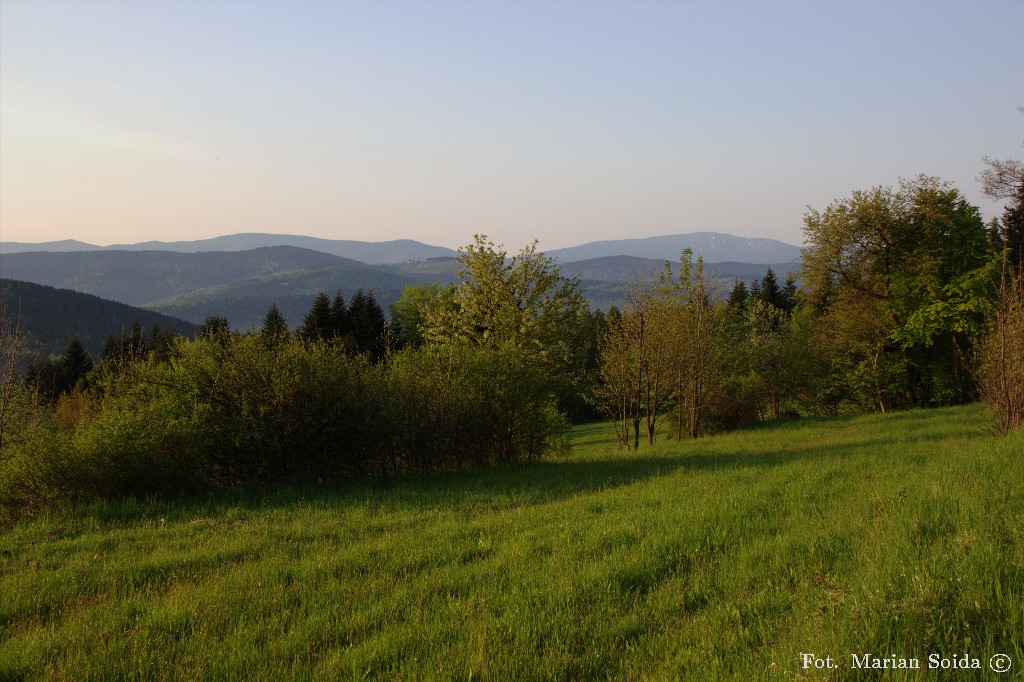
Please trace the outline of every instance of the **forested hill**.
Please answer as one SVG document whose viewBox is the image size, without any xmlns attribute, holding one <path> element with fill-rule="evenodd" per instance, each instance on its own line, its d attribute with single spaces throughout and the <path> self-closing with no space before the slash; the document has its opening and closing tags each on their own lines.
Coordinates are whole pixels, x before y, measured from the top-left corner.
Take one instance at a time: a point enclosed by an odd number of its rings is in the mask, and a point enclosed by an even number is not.
<svg viewBox="0 0 1024 682">
<path fill-rule="evenodd" d="M 109 300 L 142 307 L 200 325 L 209 315 L 225 316 L 233 328 L 243 330 L 259 326 L 270 305 L 275 303 L 292 327 L 299 325 L 314 296 L 322 291 L 332 295 L 339 291 L 348 296 L 359 290 L 373 291 L 379 303 L 385 307 L 401 298 L 405 286 L 418 282 L 453 283 L 462 266 L 456 258 L 443 257 L 375 265 L 312 250 L 290 246 L 275 246 L 242 251 L 191 252 L 102 250 L 69 252 L 32 252 L 0 254 L 0 277 L 87 293 Z M 661 271 L 667 257 L 611 256 L 560 264 L 562 275 L 579 277 L 592 306 L 601 309 L 622 305 L 627 284 L 640 274 Z M 711 263 L 706 267 L 719 292 L 729 292 L 735 279 L 747 280 L 760 279 L 768 266 L 755 263 Z M 796 263 L 775 262 L 771 265 L 781 281 L 788 272 L 799 270 Z"/>
<path fill-rule="evenodd" d="M 181 253 L 164 251 L 141 251 L 39 252 L 0 254 L 0 271 L 3 277 L 74 290 L 138 306 L 190 291 L 227 284 L 248 278 L 265 276 L 312 266 L 333 265 L 347 265 L 352 268 L 371 270 L 366 264 L 325 253 L 289 246 L 279 246 L 232 252 Z"/>
<path fill-rule="evenodd" d="M 29 355 L 44 357 L 62 352 L 71 337 L 77 335 L 84 346 L 94 357 L 98 357 L 107 336 L 129 330 L 136 319 L 148 334 L 156 324 L 163 330 L 173 330 L 189 337 L 195 336 L 196 325 L 173 317 L 101 298 L 93 295 L 5 278 L 0 280 L 0 299 L 12 324 L 20 317 L 20 330 L 28 342 Z"/>
</svg>

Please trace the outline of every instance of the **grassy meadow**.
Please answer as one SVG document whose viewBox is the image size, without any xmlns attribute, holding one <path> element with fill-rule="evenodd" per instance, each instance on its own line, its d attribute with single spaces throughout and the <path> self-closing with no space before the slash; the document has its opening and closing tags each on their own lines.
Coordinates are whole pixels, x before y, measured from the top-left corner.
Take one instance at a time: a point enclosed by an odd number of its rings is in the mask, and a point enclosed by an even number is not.
<svg viewBox="0 0 1024 682">
<path fill-rule="evenodd" d="M 1024 435 L 994 436 L 983 408 L 973 407 L 792 421 L 681 444 L 666 438 L 636 454 L 617 449 L 606 424 L 576 427 L 572 455 L 536 464 L 261 493 L 241 492 L 216 497 L 103 503 L 33 517 L 0 531 L 0 679 L 843 679 L 875 676 L 850 669 L 850 654 L 917 657 L 926 668 L 929 654 L 980 658 L 982 671 L 945 671 L 946 678 L 1019 679 L 1024 657 Z M 800 667 L 801 652 L 834 657 L 834 671 Z M 991 655 L 1009 654 L 1014 666 L 1002 677 L 988 670 Z M 922 671 L 890 678 L 943 676 L 942 671 Z"/>
</svg>

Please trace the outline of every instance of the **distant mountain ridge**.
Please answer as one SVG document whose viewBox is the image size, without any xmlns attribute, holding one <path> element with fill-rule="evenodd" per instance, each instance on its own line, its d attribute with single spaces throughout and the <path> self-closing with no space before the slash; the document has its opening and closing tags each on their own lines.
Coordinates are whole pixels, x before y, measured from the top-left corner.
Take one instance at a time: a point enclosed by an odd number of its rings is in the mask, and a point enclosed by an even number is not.
<svg viewBox="0 0 1024 682">
<path fill-rule="evenodd" d="M 457 251 L 408 239 L 379 242 L 329 239 L 296 235 L 257 233 L 240 233 L 207 239 L 169 242 L 153 241 L 102 247 L 71 240 L 33 244 L 21 242 L 0 242 L 0 255 L 31 252 L 108 251 L 153 251 L 187 253 L 218 251 L 237 252 L 267 247 L 292 246 L 355 260 L 367 264 L 393 264 L 459 255 Z M 772 239 L 743 237 L 717 232 L 697 232 L 693 233 L 589 242 L 576 246 L 545 251 L 548 255 L 563 263 L 609 256 L 629 256 L 677 261 L 682 250 L 689 247 L 707 263 L 724 262 L 739 262 L 761 264 L 794 262 L 800 258 L 800 247 Z"/>
<path fill-rule="evenodd" d="M 314 296 L 322 290 L 330 295 L 340 291 L 348 298 L 358 289 L 373 292 L 384 307 L 400 298 L 404 287 L 415 282 L 454 282 L 461 267 L 454 251 L 442 249 L 445 255 L 374 264 L 300 246 L 263 246 L 246 250 L 230 250 L 245 244 L 251 235 L 236 235 L 210 240 L 174 243 L 191 245 L 189 251 L 141 250 L 155 243 L 135 245 L 130 249 L 66 250 L 81 242 L 59 242 L 53 251 L 0 252 L 0 277 L 82 292 L 171 315 L 198 324 L 211 315 L 224 315 L 235 329 L 258 327 L 268 307 L 274 302 L 293 326 L 299 325 Z M 558 261 L 563 275 L 578 278 L 593 306 L 603 308 L 622 303 L 628 283 L 640 275 L 661 271 L 666 261 L 675 266 L 684 247 L 704 257 L 708 273 L 716 282 L 716 290 L 730 287 L 734 279 L 758 279 L 772 266 L 781 282 L 787 272 L 799 270 L 800 248 L 772 240 L 741 238 L 712 232 L 636 239 L 598 242 L 547 252 Z M 416 255 L 421 243 L 408 241 L 373 244 L 297 238 L 316 245 L 362 245 L 372 257 L 388 259 Z M 221 251 L 199 250 L 201 245 L 225 248 Z M 276 235 L 254 235 L 271 241 Z"/>
<path fill-rule="evenodd" d="M 97 246 L 76 240 L 62 240 L 38 243 L 14 242 L 0 242 L 0 254 L 9 253 L 36 252 L 59 252 L 92 251 L 100 250 L 104 247 Z"/>
<path fill-rule="evenodd" d="M 801 254 L 800 247 L 772 239 L 762 238 L 750 238 L 715 232 L 698 232 L 687 234 L 668 235 L 644 238 L 596 241 L 577 246 L 547 251 L 547 255 L 558 260 L 562 264 L 610 256 L 628 256 L 666 260 L 677 262 L 682 251 L 687 248 L 693 249 L 694 258 L 701 257 L 707 263 L 733 262 L 757 264 L 786 263 L 799 261 Z"/>
<path fill-rule="evenodd" d="M 433 246 L 409 239 L 380 242 L 329 239 L 296 235 L 254 233 L 241 233 L 200 240 L 170 242 L 150 241 L 131 244 L 118 244 L 102 247 L 71 240 L 33 244 L 18 242 L 0 242 L 0 254 L 24 253 L 29 251 L 52 252 L 81 251 L 167 251 L 185 253 L 224 251 L 229 252 L 246 251 L 265 247 L 288 246 L 301 248 L 355 260 L 368 264 L 385 263 L 397 263 L 405 261 L 457 255 L 456 251 L 443 247 Z"/>
</svg>

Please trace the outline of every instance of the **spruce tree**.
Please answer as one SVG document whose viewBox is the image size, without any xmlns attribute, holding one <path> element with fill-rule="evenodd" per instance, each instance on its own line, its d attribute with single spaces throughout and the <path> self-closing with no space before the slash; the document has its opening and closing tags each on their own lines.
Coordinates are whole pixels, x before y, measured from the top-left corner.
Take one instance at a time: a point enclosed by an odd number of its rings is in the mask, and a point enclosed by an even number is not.
<svg viewBox="0 0 1024 682">
<path fill-rule="evenodd" d="M 119 360 L 121 356 L 121 342 L 123 335 L 116 337 L 112 333 L 108 333 L 103 345 L 100 356 L 100 361 L 106 361 L 109 359 Z"/>
<path fill-rule="evenodd" d="M 778 284 L 776 276 L 772 268 L 769 267 L 761 281 L 759 299 L 779 309 L 784 309 L 783 294 Z"/>
<path fill-rule="evenodd" d="M 745 282 L 739 279 L 736 279 L 732 290 L 728 299 L 728 305 L 735 310 L 741 310 L 749 295 Z"/>
<path fill-rule="evenodd" d="M 226 346 L 230 333 L 230 327 L 228 321 L 225 317 L 217 315 L 211 315 L 206 318 L 197 335 L 197 337 L 215 341 L 221 345 Z"/>
<path fill-rule="evenodd" d="M 349 313 L 352 325 L 352 334 L 357 350 L 368 354 L 372 360 L 379 360 L 384 354 L 387 331 L 386 320 L 382 309 L 377 302 L 373 293 L 364 294 L 362 289 L 358 289 L 351 299 L 349 307 Z"/>
<path fill-rule="evenodd" d="M 342 292 L 338 290 L 332 302 L 330 311 L 332 323 L 333 336 L 342 338 L 352 333 L 352 327 L 349 309 L 346 303 Z"/>
<path fill-rule="evenodd" d="M 310 310 L 304 318 L 303 323 L 299 330 L 299 335 L 308 340 L 326 340 L 331 338 L 333 330 L 333 323 L 331 311 L 331 302 L 327 295 L 321 291 L 314 299 Z"/>
<path fill-rule="evenodd" d="M 264 318 L 261 330 L 261 334 L 264 339 L 271 342 L 279 340 L 287 336 L 289 332 L 287 322 L 276 305 L 276 303 L 272 303 Z"/>
<path fill-rule="evenodd" d="M 73 336 L 62 356 L 59 365 L 59 393 L 68 392 L 75 388 L 80 382 L 84 381 L 88 372 L 92 369 L 94 364 L 92 358 L 81 342 L 78 336 Z"/>
<path fill-rule="evenodd" d="M 178 335 L 173 329 L 169 330 L 162 330 L 158 324 L 154 324 L 149 336 L 148 346 L 153 355 L 154 360 L 159 363 L 166 362 L 170 359 L 172 348 Z"/>
<path fill-rule="evenodd" d="M 130 328 L 130 333 L 129 340 L 130 348 L 129 352 L 133 361 L 137 361 L 145 358 L 149 350 L 145 335 L 138 319 L 134 319 Z"/>
<path fill-rule="evenodd" d="M 782 290 L 782 308 L 787 314 L 792 312 L 795 309 L 797 288 L 796 281 L 797 277 L 795 273 L 791 272 L 786 277 L 784 286 Z"/>
</svg>

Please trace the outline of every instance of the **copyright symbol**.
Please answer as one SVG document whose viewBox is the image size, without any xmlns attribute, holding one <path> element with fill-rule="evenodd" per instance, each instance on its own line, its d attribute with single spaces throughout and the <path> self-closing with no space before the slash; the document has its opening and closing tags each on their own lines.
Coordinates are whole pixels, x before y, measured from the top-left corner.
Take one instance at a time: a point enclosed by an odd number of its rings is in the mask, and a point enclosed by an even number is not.
<svg viewBox="0 0 1024 682">
<path fill-rule="evenodd" d="M 1007 654 L 996 654 L 991 657 L 989 663 L 991 670 L 998 673 L 1005 673 L 1012 667 L 1012 659 Z"/>
</svg>

